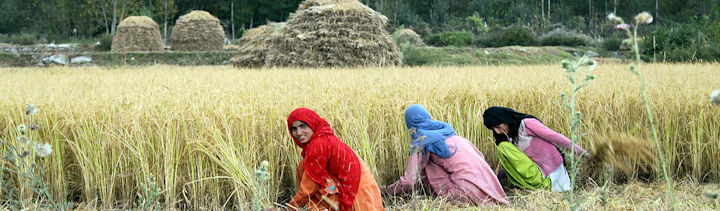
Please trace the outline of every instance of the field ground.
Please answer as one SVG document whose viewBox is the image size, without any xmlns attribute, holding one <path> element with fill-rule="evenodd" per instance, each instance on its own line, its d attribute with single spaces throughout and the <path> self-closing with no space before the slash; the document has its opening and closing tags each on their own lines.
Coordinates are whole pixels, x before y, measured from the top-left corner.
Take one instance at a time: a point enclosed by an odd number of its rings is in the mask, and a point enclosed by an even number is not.
<svg viewBox="0 0 720 211">
<path fill-rule="evenodd" d="M 659 181 L 655 183 L 649 183 L 633 182 L 620 185 L 610 184 L 605 186 L 593 184 L 580 188 L 578 196 L 583 197 L 583 201 L 577 206 L 581 210 L 667 210 L 665 202 L 665 184 Z M 563 193 L 559 193 L 547 191 L 516 191 L 512 190 L 507 192 L 511 204 L 495 206 L 472 206 L 453 204 L 440 199 L 432 199 L 423 195 L 416 196 L 414 202 L 410 196 L 399 198 L 386 197 L 385 201 L 388 206 L 389 210 L 569 210 L 569 205 Z M 715 210 L 720 209 L 720 200 L 706 196 L 710 194 L 717 193 L 720 187 L 717 183 L 709 184 L 700 184 L 687 179 L 676 183 L 675 192 L 678 210 Z"/>
<path fill-rule="evenodd" d="M 55 152 L 46 158 L 26 157 L 27 162 L 42 162 L 40 166 L 53 198 L 74 203 L 80 208 L 125 209 L 134 207 L 151 174 L 160 190 L 158 200 L 163 206 L 181 209 L 224 208 L 248 209 L 253 195 L 261 194 L 265 205 L 286 200 L 294 188 L 294 170 L 300 158 L 300 150 L 292 142 L 286 128 L 286 116 L 296 107 L 310 107 L 330 123 L 338 136 L 364 159 L 381 185 L 391 183 L 400 176 L 405 166 L 409 138 L 403 120 L 403 109 L 414 103 L 423 104 L 435 119 L 451 123 L 460 135 L 472 141 L 485 156 L 491 167 L 498 163 L 490 133 L 482 124 L 482 111 L 489 106 L 506 106 L 538 117 L 551 128 L 568 136 L 569 117 L 559 97 L 570 88 L 559 64 L 542 65 L 335 69 L 235 69 L 230 66 L 126 66 L 114 68 L 98 67 L 0 68 L 0 137 L 19 149 L 28 147 L 16 139 L 20 134 L 14 129 L 20 124 L 39 125 L 31 141 L 51 144 Z M 598 78 L 580 92 L 578 109 L 583 113 L 582 130 L 590 134 L 578 143 L 596 156 L 581 167 L 580 194 L 589 193 L 581 207 L 585 209 L 666 209 L 663 185 L 632 182 L 658 180 L 653 147 L 648 138 L 648 126 L 635 78 L 623 64 L 602 64 L 593 72 Z M 682 209 L 718 209 L 718 201 L 703 197 L 702 192 L 719 192 L 720 171 L 720 106 L 711 105 L 708 97 L 711 91 L 720 87 L 720 67 L 716 64 L 647 64 L 640 67 L 647 79 L 650 98 L 671 174 L 679 179 L 677 200 Z M 553 210 L 567 207 L 561 194 L 538 191 L 512 195 L 512 204 L 494 208 L 542 209 Z M 400 210 L 431 209 L 464 209 L 438 200 L 413 200 L 387 198 L 388 207 Z M 262 160 L 269 160 L 271 177 L 267 184 L 268 191 L 260 194 L 254 188 L 254 170 Z M 38 202 L 29 187 L 18 185 L 24 178 L 14 178 L 15 195 L 26 207 Z M 27 116 L 22 112 L 27 102 L 41 108 L 37 115 Z M 608 197 L 604 207 L 601 201 L 605 192 Z M 8 162 L 2 162 L 3 167 L 12 167 Z M 0 199 L 10 193 L 3 190 Z M 603 190 L 603 181 L 610 182 Z"/>
</svg>

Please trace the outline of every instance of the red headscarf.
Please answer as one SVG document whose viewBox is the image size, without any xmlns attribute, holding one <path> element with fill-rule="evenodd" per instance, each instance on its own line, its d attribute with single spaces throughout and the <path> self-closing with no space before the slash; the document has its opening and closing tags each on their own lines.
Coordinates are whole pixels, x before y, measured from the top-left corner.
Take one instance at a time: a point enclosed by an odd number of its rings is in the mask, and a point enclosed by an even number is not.
<svg viewBox="0 0 720 211">
<path fill-rule="evenodd" d="M 326 186 L 326 179 L 331 179 L 338 182 L 339 195 L 341 202 L 340 210 L 345 210 L 350 209 L 357 193 L 361 175 L 361 167 L 360 162 L 354 151 L 337 137 L 327 121 L 323 119 L 310 109 L 304 108 L 298 108 L 291 113 L 288 118 L 288 129 L 292 135 L 291 128 L 294 121 L 298 120 L 304 122 L 313 130 L 313 134 L 307 143 L 301 143 L 293 137 L 293 139 L 298 146 L 302 148 L 301 154 L 304 159 L 303 167 L 310 179 L 324 187 Z"/>
</svg>

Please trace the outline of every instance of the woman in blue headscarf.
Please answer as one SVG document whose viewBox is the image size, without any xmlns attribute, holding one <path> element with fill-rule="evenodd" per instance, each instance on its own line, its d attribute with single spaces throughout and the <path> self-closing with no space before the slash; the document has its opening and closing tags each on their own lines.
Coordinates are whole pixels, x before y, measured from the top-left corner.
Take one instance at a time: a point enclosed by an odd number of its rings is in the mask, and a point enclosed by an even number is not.
<svg viewBox="0 0 720 211">
<path fill-rule="evenodd" d="M 416 104 L 407 108 L 405 112 L 405 121 L 412 139 L 408 164 L 403 176 L 392 185 L 380 187 L 381 191 L 390 195 L 402 195 L 414 189 L 416 185 L 431 191 L 433 195 L 457 202 L 479 204 L 503 204 L 509 202 L 498 180 L 490 166 L 486 162 L 483 154 L 479 152 L 473 144 L 463 137 L 458 136 L 451 125 L 444 122 L 433 120 L 423 106 Z"/>
</svg>

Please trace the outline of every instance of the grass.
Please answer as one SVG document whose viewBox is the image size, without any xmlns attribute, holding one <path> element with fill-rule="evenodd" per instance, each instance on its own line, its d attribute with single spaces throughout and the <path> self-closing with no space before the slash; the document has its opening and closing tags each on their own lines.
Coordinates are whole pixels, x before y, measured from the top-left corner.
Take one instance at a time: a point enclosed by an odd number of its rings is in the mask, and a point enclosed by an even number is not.
<svg viewBox="0 0 720 211">
<path fill-rule="evenodd" d="M 408 46 L 400 46 L 404 56 L 404 64 L 410 66 L 455 66 L 478 65 L 498 65 L 503 64 L 507 65 L 532 64 L 543 64 L 558 63 L 564 59 L 572 58 L 574 54 L 581 54 L 585 53 L 584 49 L 568 47 L 544 47 L 522 46 L 510 46 L 498 48 L 447 47 L 414 46 L 410 45 Z"/>
<path fill-rule="evenodd" d="M 25 118 L 21 114 L 26 102 L 32 103 L 42 110 L 32 118 L 45 126 L 37 132 L 55 151 L 42 166 L 53 198 L 66 199 L 81 207 L 98 208 L 131 208 L 151 173 L 159 190 L 158 201 L 164 206 L 185 209 L 216 208 L 249 208 L 254 194 L 254 170 L 262 160 L 269 160 L 268 194 L 264 203 L 287 200 L 295 191 L 294 172 L 300 157 L 300 149 L 294 145 L 286 129 L 286 117 L 296 107 L 307 107 L 315 110 L 331 124 L 340 138 L 358 152 L 374 173 L 379 184 L 387 184 L 397 179 L 405 168 L 409 138 L 403 119 L 404 107 L 416 103 L 423 104 L 434 118 L 451 123 L 459 134 L 473 141 L 493 167 L 497 164 L 492 137 L 482 124 L 481 113 L 488 106 L 504 106 L 537 116 L 550 128 L 567 135 L 570 122 L 559 95 L 568 88 L 559 65 L 333 69 L 286 69 L 240 70 L 227 66 L 202 66 L 190 67 L 166 66 L 104 68 L 98 67 L 0 68 L 0 138 L 15 141 L 14 127 Z M 579 194 L 590 193 L 579 209 L 596 208 L 603 169 L 596 166 L 610 163 L 620 167 L 610 168 L 612 181 L 606 190 L 610 208 L 624 209 L 630 207 L 663 209 L 663 203 L 653 204 L 656 200 L 662 201 L 663 188 L 655 183 L 637 193 L 629 189 L 645 185 L 612 185 L 637 179 L 655 182 L 659 173 L 651 169 L 642 174 L 638 169 L 656 165 L 657 159 L 640 162 L 648 153 L 634 153 L 653 147 L 646 134 L 648 125 L 635 80 L 625 65 L 601 65 L 593 72 L 597 77 L 591 86 L 582 89 L 577 98 L 582 102 L 576 109 L 583 113 L 583 130 L 591 134 L 578 143 L 593 153 L 613 155 L 581 170 L 580 175 L 590 175 L 594 178 L 581 180 Z M 706 96 L 718 85 L 719 72 L 716 64 L 649 64 L 643 66 L 660 139 L 664 143 L 670 175 L 690 180 L 684 194 L 682 184 L 678 184 L 678 208 L 718 209 L 718 203 L 695 194 L 700 191 L 717 191 L 720 172 L 720 107 L 711 105 Z M 511 204 L 500 208 L 532 208 L 551 209 L 568 207 L 561 194 L 546 192 L 528 192 L 513 198 Z M 415 205 L 427 208 L 461 208 L 439 200 L 422 200 Z M 402 200 L 386 199 L 387 205 L 399 209 L 414 209 Z"/>
</svg>

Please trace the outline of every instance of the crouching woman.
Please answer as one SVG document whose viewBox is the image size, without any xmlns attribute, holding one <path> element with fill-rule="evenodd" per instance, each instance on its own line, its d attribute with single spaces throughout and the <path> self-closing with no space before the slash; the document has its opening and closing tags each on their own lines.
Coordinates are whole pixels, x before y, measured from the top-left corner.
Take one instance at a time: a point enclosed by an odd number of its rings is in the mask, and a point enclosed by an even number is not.
<svg viewBox="0 0 720 211">
<path fill-rule="evenodd" d="M 348 145 L 344 143 L 335 135 L 328 122 L 309 109 L 305 108 L 298 108 L 290 114 L 287 121 L 289 131 L 296 145 L 302 148 L 301 155 L 303 159 L 299 164 L 297 170 L 297 177 L 299 184 L 299 189 L 288 204 L 289 208 L 298 210 L 306 205 L 309 210 L 384 210 L 380 193 L 376 182 L 367 166 Z"/>
<path fill-rule="evenodd" d="M 504 204 L 509 202 L 498 180 L 490 166 L 486 162 L 483 154 L 477 150 L 473 144 L 463 137 L 458 136 L 450 124 L 432 119 L 423 106 L 415 104 L 407 108 L 405 112 L 405 121 L 412 139 L 408 164 L 403 176 L 393 184 L 381 187 L 381 191 L 391 195 L 402 195 L 416 188 L 424 188 L 431 192 L 433 196 L 456 202 L 481 205 L 488 204 Z"/>
<path fill-rule="evenodd" d="M 570 190 L 571 186 L 569 176 L 564 164 L 563 156 L 557 147 L 569 152 L 574 147 L 574 154 L 588 156 L 587 152 L 578 145 L 571 146 L 571 141 L 566 137 L 554 131 L 547 127 L 535 117 L 527 114 L 517 112 L 509 108 L 501 107 L 491 107 L 483 112 L 484 125 L 493 132 L 496 141 L 498 157 L 504 171 L 500 171 L 499 177 L 507 176 L 512 184 L 523 189 L 549 189 L 556 192 L 562 192 Z"/>
</svg>

